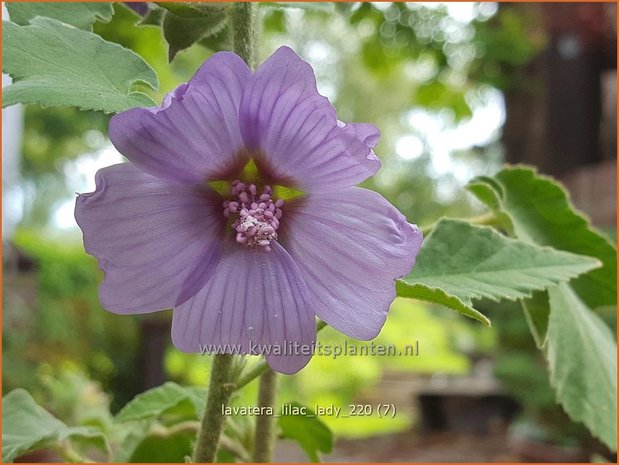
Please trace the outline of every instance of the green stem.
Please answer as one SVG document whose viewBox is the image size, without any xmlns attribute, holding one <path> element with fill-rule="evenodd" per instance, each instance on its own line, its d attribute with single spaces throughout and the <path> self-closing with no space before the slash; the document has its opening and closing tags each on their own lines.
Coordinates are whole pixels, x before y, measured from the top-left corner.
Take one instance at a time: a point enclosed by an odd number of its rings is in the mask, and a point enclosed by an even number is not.
<svg viewBox="0 0 619 465">
<path fill-rule="evenodd" d="M 233 361 L 233 356 L 228 354 L 222 355 L 214 355 L 206 407 L 198 436 L 194 453 L 194 462 L 201 463 L 211 463 L 215 461 L 217 451 L 220 437 L 224 427 L 225 419 L 224 409 L 228 404 L 231 395 L 234 390 L 235 385 L 230 378 L 230 374 Z"/>
<path fill-rule="evenodd" d="M 236 391 L 244 387 L 255 379 L 259 377 L 269 369 L 269 366 L 267 362 L 261 359 L 249 372 L 239 378 L 239 380 L 235 384 Z"/>
<path fill-rule="evenodd" d="M 224 411 L 235 388 L 233 369 L 233 355 L 214 355 L 206 407 L 197 439 L 194 454 L 194 461 L 200 463 L 211 463 L 215 461 L 217 450 L 224 427 L 226 418 Z M 229 19 L 232 31 L 233 49 L 253 70 L 254 62 L 255 20 L 255 5 L 251 3 L 238 2 L 231 7 Z"/>
<path fill-rule="evenodd" d="M 252 70 L 254 66 L 254 48 L 256 29 L 255 11 L 256 7 L 254 3 L 250 2 L 236 2 L 231 9 L 230 16 L 232 29 L 233 49 L 248 65 Z"/>
<path fill-rule="evenodd" d="M 272 462 L 273 451 L 275 444 L 276 431 L 275 418 L 273 414 L 266 413 L 258 416 L 256 422 L 253 461 L 257 463 L 265 463 Z M 273 407 L 276 399 L 277 379 L 277 375 L 273 370 L 269 369 L 261 375 L 260 379 L 258 399 L 258 405 L 260 408 L 265 407 Z"/>
</svg>

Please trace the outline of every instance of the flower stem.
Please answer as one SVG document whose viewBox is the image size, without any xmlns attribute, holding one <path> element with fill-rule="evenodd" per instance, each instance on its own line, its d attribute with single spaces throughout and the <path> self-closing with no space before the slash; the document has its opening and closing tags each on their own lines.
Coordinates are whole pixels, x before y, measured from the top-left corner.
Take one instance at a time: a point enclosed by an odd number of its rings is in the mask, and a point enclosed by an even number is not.
<svg viewBox="0 0 619 465">
<path fill-rule="evenodd" d="M 232 31 L 233 47 L 234 51 L 246 62 L 252 70 L 254 66 L 254 46 L 256 30 L 255 9 L 255 4 L 251 2 L 236 2 L 231 9 L 230 15 Z"/>
<path fill-rule="evenodd" d="M 255 379 L 259 377 L 269 369 L 269 366 L 267 362 L 263 360 L 261 360 L 248 372 L 239 379 L 235 384 L 236 391 L 244 387 Z"/>
<path fill-rule="evenodd" d="M 206 408 L 198 435 L 194 452 L 194 462 L 201 463 L 210 463 L 214 462 L 226 419 L 224 408 L 228 405 L 230 397 L 236 388 L 233 366 L 233 356 L 226 354 L 214 354 Z M 236 2 L 230 10 L 229 19 L 232 31 L 233 49 L 248 65 L 252 70 L 254 65 L 255 19 L 255 4 L 248 2 Z"/>
<path fill-rule="evenodd" d="M 233 356 L 226 354 L 217 354 L 214 355 L 206 407 L 201 426 L 196 443 L 194 454 L 194 462 L 201 463 L 211 463 L 215 461 L 217 451 L 221 434 L 223 430 L 225 421 L 224 408 L 228 403 L 231 395 L 234 390 L 234 384 L 230 378 L 231 369 L 233 361 Z"/>
<path fill-rule="evenodd" d="M 256 420 L 256 424 L 254 446 L 253 461 L 257 463 L 265 463 L 272 462 L 273 451 L 275 444 L 275 438 L 276 428 L 274 415 L 270 414 L 260 414 Z M 277 375 L 273 370 L 269 369 L 260 376 L 258 400 L 258 407 L 273 407 L 275 402 L 277 385 Z"/>
</svg>

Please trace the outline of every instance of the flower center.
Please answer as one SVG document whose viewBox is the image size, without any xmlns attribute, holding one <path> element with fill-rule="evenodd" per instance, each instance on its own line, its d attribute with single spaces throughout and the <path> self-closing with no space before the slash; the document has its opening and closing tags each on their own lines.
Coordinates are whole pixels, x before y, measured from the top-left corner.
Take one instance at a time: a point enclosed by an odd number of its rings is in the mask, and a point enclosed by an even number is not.
<svg viewBox="0 0 619 465">
<path fill-rule="evenodd" d="M 230 199 L 223 202 L 223 216 L 229 218 L 233 215 L 239 215 L 230 226 L 236 231 L 236 243 L 250 247 L 260 247 L 267 252 L 271 250 L 270 242 L 277 239 L 277 233 L 282 215 L 282 207 L 285 202 L 281 199 L 274 201 L 272 197 L 273 192 L 270 186 L 265 186 L 259 195 L 255 184 L 246 184 L 236 179 L 230 186 Z"/>
</svg>

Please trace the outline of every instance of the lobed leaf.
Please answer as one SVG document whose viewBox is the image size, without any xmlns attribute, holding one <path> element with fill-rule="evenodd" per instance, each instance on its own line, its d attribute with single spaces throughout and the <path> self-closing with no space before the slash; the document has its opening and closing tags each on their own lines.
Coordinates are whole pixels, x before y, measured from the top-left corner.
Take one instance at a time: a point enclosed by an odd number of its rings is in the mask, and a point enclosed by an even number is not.
<svg viewBox="0 0 619 465">
<path fill-rule="evenodd" d="M 501 197 L 503 194 L 503 190 L 500 184 L 491 177 L 479 176 L 467 184 L 467 189 L 472 193 L 494 213 L 496 217 L 497 226 L 506 231 L 509 235 L 513 236 L 513 225 L 509 216 L 501 210 Z"/>
<path fill-rule="evenodd" d="M 564 252 L 548 247 L 540 247 L 533 244 L 506 237 L 490 227 L 472 225 L 464 221 L 441 219 L 425 240 L 412 273 L 399 282 L 396 288 L 399 295 L 443 304 L 464 314 L 488 324 L 487 319 L 472 307 L 471 300 L 489 299 L 496 301 L 504 299 L 514 300 L 531 297 L 533 291 L 543 290 L 560 282 L 567 281 L 600 265 L 596 259 Z"/>
<path fill-rule="evenodd" d="M 107 449 L 107 441 L 104 435 L 97 429 L 85 427 L 69 427 L 42 407 L 37 404 L 28 392 L 22 389 L 15 389 L 2 398 L 2 422 L 3 426 L 2 439 L 2 462 L 11 462 L 17 457 L 27 452 L 48 447 L 54 443 L 67 439 L 74 439 L 89 442 L 103 449 Z"/>
<path fill-rule="evenodd" d="M 616 358 L 617 346 L 611 330 L 583 301 L 569 285 L 562 284 L 549 290 L 550 304 L 550 315 L 548 323 L 548 337 L 546 349 L 546 355 L 550 372 L 550 381 L 556 391 L 557 400 L 573 420 L 582 422 L 613 451 L 617 451 L 617 362 Z"/>
<path fill-rule="evenodd" d="M 146 94 L 131 91 L 135 83 L 143 83 L 156 90 L 158 83 L 157 76 L 150 66 L 137 54 L 116 44 L 104 40 L 96 34 L 71 27 L 53 19 L 37 17 L 30 21 L 30 26 L 21 26 L 3 21 L 3 70 L 17 81 L 3 89 L 3 107 L 19 103 L 34 103 L 46 106 L 55 105 L 77 106 L 82 109 L 100 110 L 108 113 L 123 111 L 133 107 L 154 105 L 153 101 Z"/>
<path fill-rule="evenodd" d="M 226 25 L 226 15 L 224 10 L 215 10 L 207 14 L 196 12 L 194 16 L 183 16 L 175 14 L 170 11 L 166 11 L 162 24 L 164 37 L 168 43 L 168 49 L 169 61 L 172 61 L 178 52 L 186 49 L 195 43 L 216 35 L 223 30 Z"/>
<path fill-rule="evenodd" d="M 220 34 L 227 27 L 226 12 L 230 4 L 222 3 L 211 3 L 199 2 L 195 3 L 173 2 L 158 2 L 157 4 L 160 8 L 156 10 L 163 13 L 162 25 L 164 36 L 168 44 L 169 61 L 172 61 L 178 52 L 187 49 L 196 42 L 209 47 L 210 39 L 220 42 L 222 38 Z"/>
<path fill-rule="evenodd" d="M 511 229 L 516 238 L 540 245 L 550 246 L 557 249 L 597 258 L 603 266 L 574 280 L 571 284 L 582 299 L 592 308 L 605 305 L 616 305 L 616 283 L 617 279 L 616 248 L 607 238 L 593 229 L 586 218 L 573 207 L 565 191 L 560 184 L 550 178 L 537 174 L 534 169 L 527 167 L 504 168 L 493 178 L 477 178 L 469 185 L 469 189 L 483 202 L 509 219 Z"/>
<path fill-rule="evenodd" d="M 418 283 L 410 284 L 399 279 L 396 283 L 396 292 L 399 297 L 412 298 L 431 303 L 438 304 L 459 312 L 466 316 L 481 322 L 488 326 L 492 326 L 490 320 L 480 312 L 474 308 L 470 300 L 464 301 L 458 297 L 448 294 L 443 290 L 439 288 L 433 288 Z"/>
<path fill-rule="evenodd" d="M 7 2 L 6 6 L 9 13 L 11 22 L 20 25 L 28 25 L 32 19 L 39 16 L 52 18 L 80 29 L 91 31 L 93 23 L 96 21 L 109 22 L 114 14 L 112 3 L 106 2 L 83 2 L 61 3 L 39 2 Z"/>
<path fill-rule="evenodd" d="M 172 408 L 178 406 L 181 402 L 189 400 L 198 411 L 199 405 L 197 397 L 197 392 L 192 388 L 181 386 L 173 382 L 167 382 L 162 385 L 139 394 L 122 408 L 115 418 L 117 422 L 125 422 L 142 420 L 157 417 Z"/>
<path fill-rule="evenodd" d="M 525 316 L 537 345 L 544 348 L 549 367 L 551 383 L 555 389 L 558 401 L 573 420 L 583 422 L 591 432 L 616 451 L 616 343 L 610 330 L 591 308 L 616 304 L 616 248 L 607 238 L 592 228 L 587 219 L 572 206 L 567 194 L 560 184 L 528 167 L 503 168 L 494 178 L 482 177 L 476 179 L 468 186 L 472 193 L 496 213 L 506 231 L 517 238 L 530 243 L 549 246 L 566 251 L 596 258 L 603 266 L 572 280 L 537 294 L 522 303 Z"/>
</svg>

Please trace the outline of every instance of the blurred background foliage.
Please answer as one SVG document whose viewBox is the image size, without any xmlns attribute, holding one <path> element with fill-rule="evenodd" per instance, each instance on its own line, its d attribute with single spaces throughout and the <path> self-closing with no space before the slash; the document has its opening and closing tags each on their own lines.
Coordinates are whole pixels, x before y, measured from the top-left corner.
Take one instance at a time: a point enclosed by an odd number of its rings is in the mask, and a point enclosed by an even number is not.
<svg viewBox="0 0 619 465">
<path fill-rule="evenodd" d="M 300 9 L 282 4 L 260 5 L 259 63 L 281 44 L 289 45 L 315 67 L 319 90 L 335 104 L 341 120 L 373 122 L 383 134 L 376 151 L 384 168 L 364 185 L 381 193 L 417 224 L 429 224 L 441 216 L 466 217 L 479 209 L 462 187 L 472 176 L 494 172 L 504 159 L 501 131 L 505 118 L 504 93 L 535 91 L 537 83 L 529 78 L 527 67 L 546 45 L 538 8 L 484 3 L 348 3 L 311 5 Z M 109 115 L 63 107 L 46 108 L 26 106 L 20 176 L 21 221 L 10 242 L 17 252 L 12 266 L 20 272 L 5 282 L 3 380 L 5 392 L 22 386 L 65 421 L 105 421 L 108 404 L 116 411 L 144 387 L 144 321 L 160 318 L 165 326 L 170 315 L 131 317 L 109 314 L 98 305 L 97 286 L 102 277 L 94 259 L 84 253 L 79 232 L 72 219 L 74 192 L 92 191 L 94 170 L 122 160 L 106 137 Z M 316 357 L 297 377 L 282 379 L 282 401 L 301 400 L 305 403 L 343 406 L 376 396 L 385 373 L 414 374 L 430 378 L 438 376 L 469 376 L 480 360 L 492 359 L 496 375 L 523 406 L 522 419 L 543 431 L 539 435 L 561 443 L 575 443 L 588 435 L 565 419 L 548 384 L 545 368 L 519 310 L 491 309 L 494 331 L 438 307 L 397 299 L 377 343 L 402 345 L 419 340 L 422 357 Z M 154 13 L 144 19 L 123 4 L 115 2 L 112 22 L 95 24 L 93 31 L 140 54 L 159 74 L 160 90 L 150 95 L 158 101 L 181 82 L 186 82 L 209 55 L 228 46 L 225 29 L 178 53 L 169 64 L 168 45 Z M 419 420 L 413 412 L 405 411 L 392 418 L 324 419 L 341 437 L 360 437 L 405 430 Z M 164 377 L 186 384 L 205 385 L 209 372 L 204 356 L 184 354 L 170 347 L 164 350 Z M 322 343 L 341 343 L 346 339 L 329 328 L 319 335 Z M 255 385 L 235 401 L 243 406 L 255 400 Z M 170 346 L 167 330 L 162 333 L 164 344 Z M 78 418 L 92 411 L 94 419 Z"/>
<path fill-rule="evenodd" d="M 518 70 L 540 50 L 543 39 L 530 34 L 532 23 L 526 15 L 506 9 L 497 14 L 498 7 L 492 3 L 471 4 L 465 7 L 439 4 L 380 4 L 362 3 L 307 9 L 263 7 L 259 62 L 265 58 L 279 45 L 287 43 L 309 60 L 317 72 L 319 90 L 333 101 L 342 120 L 371 121 L 382 129 L 383 136 L 377 149 L 385 168 L 368 186 L 379 190 L 417 223 L 431 221 L 445 213 L 465 216 L 471 206 L 459 189 L 465 180 L 485 169 L 489 171 L 501 161 L 501 150 L 497 143 L 501 121 L 500 90 L 522 84 Z M 27 106 L 22 168 L 23 181 L 29 187 L 21 225 L 29 227 L 46 227 L 53 223 L 55 209 L 76 189 L 75 180 L 68 180 L 67 166 L 78 157 L 101 150 L 107 145 L 106 133 L 109 116 L 96 112 L 82 112 L 73 108 L 46 108 Z M 161 86 L 156 94 L 146 89 L 156 100 L 190 77 L 210 53 L 228 47 L 225 31 L 203 40 L 210 48 L 196 45 L 180 53 L 168 64 L 167 43 L 158 25 L 135 26 L 140 20 L 136 13 L 121 4 L 115 4 L 114 20 L 108 23 L 95 22 L 94 31 L 103 37 L 137 51 L 157 72 Z M 449 151 L 438 167 L 430 160 L 434 142 L 426 129 L 432 127 L 432 131 L 466 129 L 474 110 L 492 106 L 496 114 L 479 143 L 467 146 L 468 141 L 461 141 L 462 148 Z M 448 166 L 456 161 L 461 172 L 457 179 Z"/>
</svg>

